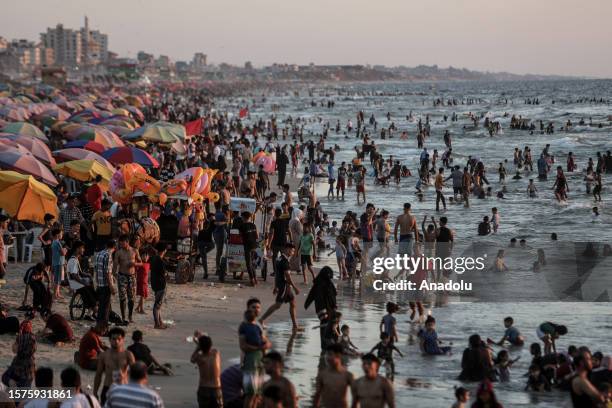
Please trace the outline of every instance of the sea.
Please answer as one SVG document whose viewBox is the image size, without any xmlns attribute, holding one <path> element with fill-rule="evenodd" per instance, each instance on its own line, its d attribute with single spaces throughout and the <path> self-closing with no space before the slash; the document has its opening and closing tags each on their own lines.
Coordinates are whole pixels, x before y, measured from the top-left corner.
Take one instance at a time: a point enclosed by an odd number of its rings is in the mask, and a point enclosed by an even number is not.
<svg viewBox="0 0 612 408">
<path fill-rule="evenodd" d="M 561 351 L 570 345 L 587 346 L 593 351 L 611 354 L 612 310 L 609 301 L 612 296 L 610 257 L 603 257 L 603 245 L 612 243 L 611 176 L 603 174 L 602 202 L 597 202 L 585 192 L 584 176 L 588 158 L 597 163 L 596 153 L 612 149 L 612 80 L 552 80 L 492 82 L 467 81 L 296 85 L 283 90 L 266 90 L 217 102 L 218 109 L 232 111 L 249 104 L 247 123 L 275 116 L 280 129 L 299 118 L 304 125 L 304 140 L 318 141 L 325 122 L 331 125 L 325 146 L 339 145 L 335 162 L 349 162 L 355 157 L 354 146 L 362 146 L 354 131 L 346 133 L 348 119 L 356 126 L 356 112 L 363 110 L 367 124 L 371 114 L 377 119 L 377 131 L 369 125 L 367 131 L 385 160 L 391 155 L 412 170 L 413 176 L 402 179 L 401 185 L 376 186 L 369 167 L 366 179 L 367 202 L 389 211 L 391 225 L 405 202 L 410 202 L 419 224 L 423 218 L 446 216 L 456 235 L 456 252 L 461 252 L 477 241 L 497 249 L 508 248 L 511 238 L 526 240 L 522 253 L 511 252 L 506 260 L 509 270 L 503 274 L 479 274 L 480 281 L 490 283 L 502 295 L 477 298 L 452 294 L 442 300 L 435 298 L 426 303 L 428 312 L 436 318 L 439 337 L 454 346 L 452 356 L 421 356 L 415 335 L 419 325 L 409 322 L 406 302 L 401 293 L 382 293 L 373 291 L 368 270 L 360 281 L 339 284 L 338 300 L 344 323 L 350 325 L 352 341 L 363 351 L 368 351 L 378 342 L 378 326 L 383 315 L 385 301 L 399 301 L 403 309 L 398 313 L 399 347 L 406 357 L 396 359 L 395 389 L 398 406 L 429 407 L 449 407 L 454 400 L 453 387 L 463 385 L 475 392 L 477 384 L 461 384 L 458 380 L 462 352 L 470 335 L 475 333 L 498 340 L 504 332 L 503 317 L 512 316 L 526 340 L 526 347 L 509 349 L 511 358 L 521 358 L 511 369 L 511 382 L 494 385 L 497 396 L 505 407 L 570 407 L 568 393 L 557 391 L 536 393 L 524 391 L 530 358 L 528 344 L 538 341 L 535 331 L 540 322 L 550 321 L 566 325 L 570 331 L 557 342 Z M 472 200 L 470 208 L 449 204 L 446 212 L 435 212 L 435 189 L 425 187 L 423 203 L 418 201 L 415 194 L 416 176 L 421 151 L 416 144 L 417 120 L 425 121 L 428 114 L 432 135 L 424 142 L 429 151 L 437 149 L 441 157 L 445 149 L 443 134 L 448 129 L 452 135 L 453 163 L 465 167 L 468 156 L 479 157 L 485 166 L 494 197 Z M 269 335 L 275 346 L 286 353 L 286 370 L 297 387 L 301 406 L 309 406 L 314 390 L 314 381 L 320 361 L 318 321 L 313 313 L 299 317 L 306 330 L 294 337 L 286 324 L 270 325 Z M 547 143 L 556 163 L 566 169 L 567 154 L 572 151 L 579 169 L 566 174 L 569 185 L 568 202 L 559 204 L 553 196 L 554 170 L 546 181 L 538 181 L 535 162 Z M 365 204 L 357 205 L 355 189 L 347 189 L 345 200 L 327 199 L 327 179 L 320 179 L 315 191 L 329 220 L 340 223 L 346 211 L 364 212 Z M 521 180 L 514 180 L 513 150 L 531 147 L 535 172 L 520 170 Z M 595 257 L 603 260 L 596 269 L 592 266 L 567 278 L 588 242 L 595 243 Z M 491 207 L 497 207 L 500 215 L 499 232 L 483 238 L 477 236 L 477 226 L 485 215 L 491 216 Z M 512 114 L 536 123 L 536 131 L 509 129 Z M 541 248 L 546 248 L 549 264 L 539 275 L 530 266 Z M 505 160 L 507 172 L 505 199 L 497 199 L 494 194 L 503 188 L 498 181 L 497 166 Z M 491 137 L 483 125 L 484 116 L 501 123 L 502 132 Z M 357 377 L 362 373 L 359 359 L 350 359 L 346 364 Z M 539 190 L 536 198 L 529 198 L 525 190 L 531 177 Z M 540 134 L 539 120 L 554 124 L 554 134 Z M 380 139 L 380 129 L 390 127 L 392 121 L 396 128 L 391 138 Z M 469 117 L 473 114 L 482 117 L 475 129 Z M 569 119 L 574 125 L 568 130 L 559 130 Z M 551 241 L 551 233 L 556 233 L 562 245 Z M 400 140 L 401 131 L 408 131 L 408 140 Z M 590 283 L 587 293 L 575 288 Z M 598 206 L 600 217 L 593 217 L 593 206 Z M 334 132 L 337 121 L 342 125 L 339 133 Z M 433 106 L 436 99 L 444 100 L 445 104 Z M 452 196 L 452 188 L 446 188 L 445 196 Z M 453 114 L 459 115 L 457 122 L 450 121 Z M 332 266 L 336 259 L 324 258 Z M 328 108 L 327 101 L 334 101 L 334 107 Z M 391 256 L 397 250 L 391 243 Z M 447 105 L 449 99 L 459 103 Z M 538 104 L 525 103 L 537 99 Z M 333 236 L 328 241 L 333 246 Z"/>
</svg>

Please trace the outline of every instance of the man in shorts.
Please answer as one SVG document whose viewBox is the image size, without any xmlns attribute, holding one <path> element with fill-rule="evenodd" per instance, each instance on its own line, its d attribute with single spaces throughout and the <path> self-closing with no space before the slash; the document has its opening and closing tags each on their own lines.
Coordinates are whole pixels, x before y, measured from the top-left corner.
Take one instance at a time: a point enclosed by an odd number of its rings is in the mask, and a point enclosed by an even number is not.
<svg viewBox="0 0 612 408">
<path fill-rule="evenodd" d="M 415 242 L 418 242 L 419 238 L 416 219 L 411 213 L 411 203 L 405 203 L 403 207 L 404 211 L 402 215 L 398 216 L 394 228 L 394 242 L 399 243 L 398 250 L 398 254 L 412 256 Z M 398 228 L 399 230 L 399 242 L 398 239 Z M 414 234 L 414 240 L 412 239 Z"/>
<path fill-rule="evenodd" d="M 289 303 L 289 309 L 293 327 L 293 331 L 297 332 L 300 328 L 297 323 L 295 297 L 300 291 L 291 279 L 289 260 L 293 255 L 295 247 L 290 243 L 286 243 L 276 265 L 275 286 L 273 292 L 276 296 L 275 301 L 262 316 L 259 321 L 263 327 L 266 319 L 277 310 L 281 308 L 284 303 Z"/>
</svg>

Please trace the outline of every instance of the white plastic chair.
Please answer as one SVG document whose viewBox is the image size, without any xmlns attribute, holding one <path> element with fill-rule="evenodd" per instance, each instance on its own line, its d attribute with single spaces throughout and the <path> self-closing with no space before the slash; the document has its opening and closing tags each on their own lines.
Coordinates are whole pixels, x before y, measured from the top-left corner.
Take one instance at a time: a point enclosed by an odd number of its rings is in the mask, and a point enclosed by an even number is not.
<svg viewBox="0 0 612 408">
<path fill-rule="evenodd" d="M 17 263 L 18 261 L 18 250 L 15 242 L 9 245 L 5 244 L 5 249 L 7 257 L 7 264 L 8 262 L 8 255 L 10 255 L 10 251 L 12 247 L 13 251 L 14 263 Z"/>
<path fill-rule="evenodd" d="M 32 262 L 32 257 L 34 250 L 36 250 L 42 253 L 42 245 L 38 237 L 42 231 L 42 228 L 36 227 L 37 228 L 32 228 L 26 236 L 23 247 L 22 252 L 22 262 L 28 262 L 28 263 Z M 32 243 L 26 243 L 31 233 L 33 237 Z"/>
</svg>

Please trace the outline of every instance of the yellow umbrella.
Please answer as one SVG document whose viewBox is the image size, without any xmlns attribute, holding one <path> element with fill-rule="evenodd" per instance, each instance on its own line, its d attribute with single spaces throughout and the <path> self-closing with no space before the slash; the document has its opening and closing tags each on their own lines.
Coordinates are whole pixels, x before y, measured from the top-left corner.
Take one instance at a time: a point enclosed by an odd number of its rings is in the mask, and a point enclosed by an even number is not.
<svg viewBox="0 0 612 408">
<path fill-rule="evenodd" d="M 115 115 L 120 115 L 128 117 L 130 116 L 130 112 L 127 110 L 123 108 L 116 108 L 112 110 L 111 113 Z"/>
<path fill-rule="evenodd" d="M 36 180 L 31 175 L 25 175 L 12 171 L 0 171 L 0 206 L 10 215 L 18 220 L 24 220 L 36 222 L 40 224 L 44 224 L 44 217 L 48 212 L 58 218 L 57 198 L 51 189 L 46 185 Z"/>
<path fill-rule="evenodd" d="M 54 171 L 58 173 L 75 179 L 81 181 L 90 181 L 95 179 L 97 175 L 101 176 L 105 182 L 109 182 L 113 174 L 114 173 L 102 164 L 94 160 L 86 159 L 74 160 L 62 163 L 54 167 Z"/>
</svg>

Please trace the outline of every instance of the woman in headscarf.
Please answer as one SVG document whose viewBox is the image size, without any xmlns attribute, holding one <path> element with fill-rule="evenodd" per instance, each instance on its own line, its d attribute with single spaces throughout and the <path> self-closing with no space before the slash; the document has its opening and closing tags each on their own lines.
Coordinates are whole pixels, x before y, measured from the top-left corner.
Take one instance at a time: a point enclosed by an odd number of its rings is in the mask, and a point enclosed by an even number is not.
<svg viewBox="0 0 612 408">
<path fill-rule="evenodd" d="M 305 301 L 304 308 L 307 309 L 314 301 L 315 310 L 320 321 L 320 329 L 321 347 L 323 350 L 324 344 L 324 335 L 327 324 L 332 319 L 336 312 L 337 307 L 336 300 L 337 293 L 336 288 L 333 282 L 333 271 L 328 265 L 321 269 L 316 277 Z"/>
<path fill-rule="evenodd" d="M 289 223 L 289 233 L 291 241 L 296 248 L 298 248 L 303 233 L 303 229 L 302 220 L 304 215 L 302 211 L 298 209 L 294 209 L 292 213 L 292 217 Z M 300 258 L 299 251 L 296 250 L 293 257 L 290 260 L 290 266 L 291 270 L 298 271 L 300 270 Z"/>
<path fill-rule="evenodd" d="M 35 359 L 34 354 L 36 350 L 36 341 L 32 331 L 32 325 L 31 320 L 26 319 L 21 324 L 13 346 L 13 350 L 16 354 L 11 364 L 2 376 L 2 382 L 8 386 L 25 387 L 30 388 L 35 371 Z"/>
</svg>

